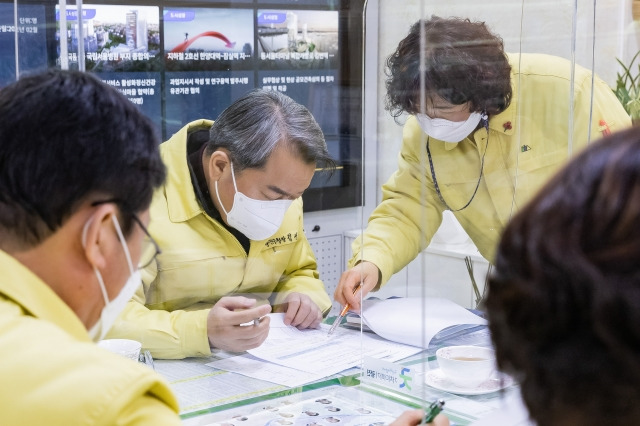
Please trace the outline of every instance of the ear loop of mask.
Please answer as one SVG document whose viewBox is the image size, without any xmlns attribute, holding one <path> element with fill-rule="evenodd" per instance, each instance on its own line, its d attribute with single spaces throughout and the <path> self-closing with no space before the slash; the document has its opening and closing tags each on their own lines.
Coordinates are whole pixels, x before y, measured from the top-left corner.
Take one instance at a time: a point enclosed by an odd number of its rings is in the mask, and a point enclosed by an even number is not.
<svg viewBox="0 0 640 426">
<path fill-rule="evenodd" d="M 215 184 L 216 194 L 221 207 L 226 215 L 228 215 L 228 213 L 223 204 L 220 197 L 218 187 L 218 182 L 216 179 Z M 233 164 L 234 163 L 230 162 L 231 171 L 234 188 L 235 192 L 237 193 L 238 191 L 235 178 Z"/>
<path fill-rule="evenodd" d="M 132 274 L 135 272 L 128 248 L 118 220 L 115 214 L 112 214 L 112 220 L 120 241 L 122 245 L 128 265 Z M 100 285 L 101 290 L 105 302 L 105 306 L 110 303 L 106 290 L 105 286 L 104 281 L 100 272 L 95 265 L 92 265 L 93 268 Z M 86 248 L 86 240 L 88 228 L 94 218 L 90 218 L 84 226 L 82 234 L 82 244 L 83 248 Z"/>
<path fill-rule="evenodd" d="M 107 296 L 106 289 L 103 279 L 100 272 L 95 265 L 91 264 L 93 269 L 99 282 L 101 291 L 104 299 L 105 305 L 106 307 L 109 302 L 108 294 Z M 92 216 L 85 224 L 83 229 L 82 236 L 82 244 L 83 248 L 86 248 L 86 241 L 88 228 L 93 220 Z"/>
<path fill-rule="evenodd" d="M 120 241 L 123 247 L 123 250 L 131 273 L 132 275 L 135 271 L 128 247 L 120 226 L 119 222 L 115 214 L 113 214 L 112 217 L 113 222 Z"/>
</svg>

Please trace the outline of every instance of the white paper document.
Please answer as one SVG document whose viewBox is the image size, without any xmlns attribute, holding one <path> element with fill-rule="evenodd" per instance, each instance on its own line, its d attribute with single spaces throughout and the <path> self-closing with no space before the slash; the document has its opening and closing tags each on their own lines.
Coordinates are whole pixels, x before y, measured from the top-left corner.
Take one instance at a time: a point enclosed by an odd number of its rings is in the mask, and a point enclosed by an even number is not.
<svg viewBox="0 0 640 426">
<path fill-rule="evenodd" d="M 328 332 L 331 326 L 321 323 L 319 329 L 313 329 L 299 330 L 295 327 L 285 326 L 282 322 L 283 314 L 271 316 L 271 327 L 268 338 L 260 347 L 247 351 L 253 356 L 273 363 L 312 373 L 331 375 L 361 364 L 364 355 L 393 362 L 417 353 L 420 349 L 384 340 L 377 336 L 358 332 L 353 330 L 338 329 L 329 337 Z"/>
<path fill-rule="evenodd" d="M 319 380 L 326 376 L 323 374 L 311 373 L 264 361 L 249 355 L 241 355 L 212 362 L 205 365 L 219 369 L 237 373 L 250 377 L 278 384 L 289 387 L 296 387 Z"/>
<path fill-rule="evenodd" d="M 181 415 L 210 407 L 233 403 L 255 397 L 286 390 L 285 386 L 266 381 L 262 381 L 220 370 L 215 370 L 206 365 L 207 360 L 214 360 L 213 356 L 209 358 L 188 358 L 180 360 L 166 360 L 158 359 L 154 361 L 155 370 L 167 380 L 178 399 Z"/>
<path fill-rule="evenodd" d="M 364 300 L 361 316 L 364 322 L 372 331 L 388 340 L 419 347 L 427 348 L 433 336 L 447 327 L 463 324 L 470 324 L 485 325 L 487 321 L 464 308 L 447 299 L 441 298 L 398 298 L 382 300 Z"/>
</svg>

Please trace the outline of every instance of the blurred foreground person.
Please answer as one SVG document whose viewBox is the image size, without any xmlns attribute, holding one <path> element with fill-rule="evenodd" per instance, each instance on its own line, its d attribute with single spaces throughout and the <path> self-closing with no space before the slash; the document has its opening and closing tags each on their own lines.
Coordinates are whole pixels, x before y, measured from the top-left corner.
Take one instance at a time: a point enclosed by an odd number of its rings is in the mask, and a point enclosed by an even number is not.
<svg viewBox="0 0 640 426">
<path fill-rule="evenodd" d="M 163 181 L 166 173 L 157 148 L 159 141 L 151 122 L 125 97 L 91 75 L 77 72 L 51 70 L 40 74 L 24 78 L 0 90 L 0 279 L 0 346 L 2 350 L 0 399 L 3 403 L 0 412 L 0 424 L 49 425 L 179 424 L 177 403 L 166 382 L 149 368 L 101 348 L 93 343 L 102 337 L 140 284 L 138 268 L 152 193 Z"/>
<path fill-rule="evenodd" d="M 540 425 L 637 425 L 640 414 L 640 251 L 640 128 L 634 127 L 592 144 L 557 174 L 507 226 L 497 252 L 494 272 L 490 278 L 486 305 L 499 368 L 520 380 L 523 399 L 532 419 Z"/>
</svg>

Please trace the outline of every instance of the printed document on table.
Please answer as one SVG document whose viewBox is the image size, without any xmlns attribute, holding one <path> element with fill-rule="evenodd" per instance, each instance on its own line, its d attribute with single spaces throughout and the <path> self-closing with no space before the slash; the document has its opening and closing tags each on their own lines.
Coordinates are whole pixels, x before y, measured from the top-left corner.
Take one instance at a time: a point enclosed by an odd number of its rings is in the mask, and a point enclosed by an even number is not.
<svg viewBox="0 0 640 426">
<path fill-rule="evenodd" d="M 420 347 L 427 348 L 432 338 L 443 329 L 456 325 L 465 324 L 475 324 L 482 325 L 487 324 L 486 320 L 470 312 L 466 309 L 447 299 L 441 298 L 413 298 L 409 297 L 381 300 L 364 300 L 361 316 L 365 324 L 378 335 L 392 341 Z"/>
<path fill-rule="evenodd" d="M 178 360 L 166 360 L 158 359 L 154 361 L 155 370 L 159 373 L 169 382 L 172 390 L 177 397 L 180 409 L 180 415 L 208 408 L 237 402 L 259 396 L 266 395 L 288 389 L 284 386 L 267 381 L 262 381 L 225 371 L 213 369 L 205 364 L 217 358 L 213 356 L 208 358 L 189 358 Z"/>
<path fill-rule="evenodd" d="M 205 365 L 219 369 L 237 373 L 245 376 L 267 381 L 289 387 L 296 387 L 319 380 L 326 376 L 323 374 L 311 373 L 263 361 L 250 355 L 241 355 L 215 361 Z"/>
<path fill-rule="evenodd" d="M 283 322 L 284 314 L 270 314 L 270 334 L 262 345 L 248 351 L 253 356 L 272 363 L 296 369 L 302 371 L 327 376 L 338 373 L 361 364 L 363 357 L 367 356 L 392 362 L 402 359 L 420 352 L 420 348 L 388 341 L 374 335 L 362 333 L 356 331 L 338 328 L 331 336 L 327 336 L 330 326 L 320 323 L 320 328 L 301 330 L 291 326 L 285 326 Z"/>
</svg>

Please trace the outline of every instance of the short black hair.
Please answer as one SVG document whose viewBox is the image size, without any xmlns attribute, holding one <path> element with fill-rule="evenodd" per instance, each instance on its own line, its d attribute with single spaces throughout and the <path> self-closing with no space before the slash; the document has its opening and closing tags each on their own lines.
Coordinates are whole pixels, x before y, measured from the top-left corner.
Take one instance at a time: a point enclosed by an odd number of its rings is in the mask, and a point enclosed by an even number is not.
<svg viewBox="0 0 640 426">
<path fill-rule="evenodd" d="M 138 108 L 119 92 L 88 73 L 51 69 L 44 72 L 23 77 L 13 84 L 0 89 L 0 235 L 26 248 L 36 245 L 59 228 L 84 201 L 114 199 L 121 209 L 123 232 L 128 233 L 131 228 L 131 214 L 145 210 L 149 206 L 153 192 L 165 179 L 165 169 L 159 154 L 158 146 L 161 141 L 153 124 Z"/>
<path fill-rule="evenodd" d="M 506 109 L 510 103 L 512 95 L 511 80 L 511 67 L 505 53 L 502 39 L 488 29 L 484 22 L 473 22 L 468 19 L 433 16 L 429 19 L 421 19 L 412 25 L 408 34 L 398 45 L 396 51 L 387 58 L 385 72 L 387 76 L 386 83 L 387 90 L 385 107 L 395 119 L 404 113 L 416 114 L 424 111 L 425 105 L 420 105 L 421 87 L 425 92 L 426 98 L 438 96 L 455 106 L 470 102 L 471 112 L 485 112 L 490 115 L 496 114 Z"/>
<path fill-rule="evenodd" d="M 498 365 L 503 370 L 514 374 L 521 383 L 522 395 L 532 418 L 540 424 L 570 424 L 566 421 L 570 416 L 579 425 L 634 425 L 640 416 L 640 287 L 640 126 L 613 134 L 590 145 L 545 185 L 534 199 L 515 216 L 505 229 L 497 252 L 494 272 L 489 278 L 486 304 Z"/>
</svg>

